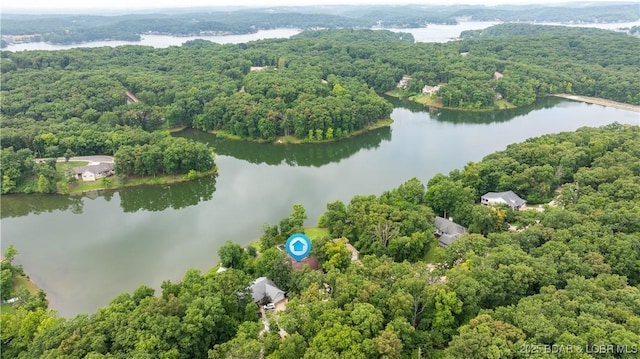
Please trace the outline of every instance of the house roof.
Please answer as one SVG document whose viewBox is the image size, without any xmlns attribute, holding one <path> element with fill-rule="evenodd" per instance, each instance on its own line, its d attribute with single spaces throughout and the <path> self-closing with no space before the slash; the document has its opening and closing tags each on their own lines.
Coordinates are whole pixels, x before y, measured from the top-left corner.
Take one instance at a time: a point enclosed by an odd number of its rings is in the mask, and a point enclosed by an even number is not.
<svg viewBox="0 0 640 359">
<path fill-rule="evenodd" d="M 442 217 L 436 216 L 434 222 L 437 230 L 442 233 L 452 235 L 460 235 L 468 231 L 466 228 L 448 219 Z"/>
<path fill-rule="evenodd" d="M 495 199 L 501 199 L 505 202 L 510 206 L 514 207 L 515 206 L 522 206 L 527 202 L 512 191 L 506 191 L 504 192 L 489 192 L 481 197 L 488 200 Z"/>
<path fill-rule="evenodd" d="M 335 243 L 336 241 L 341 239 L 344 240 L 346 248 L 352 253 L 352 256 L 357 256 L 359 255 L 359 251 L 352 245 L 350 244 L 348 239 L 345 237 L 341 237 L 343 238 L 335 238 L 331 241 Z"/>
<path fill-rule="evenodd" d="M 96 174 L 103 172 L 109 171 L 113 170 L 113 163 L 110 163 L 105 162 L 95 165 L 82 166 L 78 167 L 74 167 L 73 170 L 75 174 L 81 174 L 87 171 Z"/>
<path fill-rule="evenodd" d="M 317 258 L 313 256 L 309 256 L 299 261 L 295 261 L 291 259 L 290 260 L 292 269 L 294 270 L 298 270 L 303 269 L 306 264 L 311 270 L 319 270 L 320 267 L 319 262 Z M 292 257 L 287 257 L 290 258 Z"/>
<path fill-rule="evenodd" d="M 449 245 L 455 240 L 462 236 L 461 232 L 456 234 L 445 234 L 441 235 L 438 239 L 440 245 L 443 246 L 447 246 Z"/>
<path fill-rule="evenodd" d="M 351 251 L 352 255 L 356 255 L 355 256 L 359 255 L 359 252 L 354 246 L 347 242 L 346 245 L 347 249 L 349 249 Z"/>
<path fill-rule="evenodd" d="M 260 277 L 254 281 L 250 288 L 251 289 L 254 302 L 258 302 L 267 296 L 268 296 L 274 304 L 284 299 L 285 292 L 280 289 L 269 279 L 265 277 Z"/>
</svg>

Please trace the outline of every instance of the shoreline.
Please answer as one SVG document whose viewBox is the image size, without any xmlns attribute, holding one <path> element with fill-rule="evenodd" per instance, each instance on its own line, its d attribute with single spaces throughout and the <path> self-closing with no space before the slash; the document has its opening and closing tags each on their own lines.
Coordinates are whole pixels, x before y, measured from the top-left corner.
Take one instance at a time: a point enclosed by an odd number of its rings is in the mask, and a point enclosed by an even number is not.
<svg viewBox="0 0 640 359">
<path fill-rule="evenodd" d="M 70 189 L 68 194 L 58 192 L 54 193 L 59 195 L 80 196 L 92 192 L 111 191 L 115 191 L 126 188 L 150 186 L 157 186 L 168 185 L 191 182 L 195 180 L 211 176 L 217 176 L 218 172 L 217 165 L 212 170 L 204 172 L 199 172 L 195 178 L 185 178 L 186 174 L 180 175 L 165 175 L 153 177 L 137 177 L 128 179 L 122 183 L 119 179 L 115 185 L 108 187 L 74 189 Z M 98 183 L 97 179 L 94 183 Z"/>
<path fill-rule="evenodd" d="M 328 144 L 350 139 L 374 130 L 386 127 L 390 127 L 393 122 L 392 118 L 379 120 L 361 129 L 352 132 L 345 136 L 338 139 L 334 138 L 330 140 L 325 139 L 318 141 L 316 140 L 300 139 L 292 135 L 286 136 L 278 136 L 272 141 L 261 139 L 244 138 L 234 135 L 222 130 L 201 131 L 203 132 L 215 135 L 216 137 L 236 141 L 242 141 L 256 143 L 278 145 L 285 145 L 292 144 L 290 145 L 307 144 Z"/>
<path fill-rule="evenodd" d="M 566 94 L 560 93 L 562 94 L 550 94 L 545 96 L 560 98 L 573 101 L 599 105 L 609 107 L 640 113 L 640 106 L 611 100 L 602 98 L 579 95 Z M 443 106 L 442 104 L 437 101 L 418 101 L 416 95 L 404 98 L 415 103 L 424 105 L 425 107 L 457 111 L 480 112 L 487 112 L 504 110 L 518 108 L 519 106 L 496 109 L 469 109 Z M 389 91 L 384 94 L 399 99 L 403 99 L 403 97 L 393 91 Z"/>
<path fill-rule="evenodd" d="M 446 110 L 464 112 L 482 113 L 514 109 L 519 107 L 503 100 L 499 100 L 503 102 L 494 104 L 498 106 L 498 107 L 474 109 L 475 108 L 465 108 L 444 106 L 441 99 L 432 99 L 431 95 L 417 94 L 405 97 L 393 90 L 383 94 L 400 100 L 406 100 L 426 107 L 430 109 Z"/>
<path fill-rule="evenodd" d="M 570 100 L 580 102 L 588 103 L 593 104 L 625 110 L 636 112 L 640 112 L 640 106 L 615 101 L 601 98 L 597 97 L 592 97 L 579 95 L 563 94 L 552 94 L 551 96 Z"/>
</svg>

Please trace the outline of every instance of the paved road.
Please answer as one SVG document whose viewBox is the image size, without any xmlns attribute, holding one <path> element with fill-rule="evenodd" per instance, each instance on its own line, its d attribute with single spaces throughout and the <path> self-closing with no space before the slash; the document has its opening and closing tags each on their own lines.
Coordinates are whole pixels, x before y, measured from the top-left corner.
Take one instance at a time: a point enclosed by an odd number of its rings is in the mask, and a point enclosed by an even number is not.
<svg viewBox="0 0 640 359">
<path fill-rule="evenodd" d="M 114 163 L 114 158 L 111 156 L 101 155 L 97 155 L 95 156 L 80 156 L 72 157 L 68 160 L 71 161 L 82 161 L 97 162 Z M 65 160 L 64 158 L 60 158 L 56 160 L 59 162 L 61 161 L 64 162 Z"/>
<path fill-rule="evenodd" d="M 70 157 L 69 161 L 87 161 L 91 163 L 102 163 L 100 162 L 109 163 L 114 163 L 114 159 L 112 156 L 100 155 L 96 155 L 94 156 L 78 156 Z M 64 162 L 67 160 L 63 157 L 60 157 L 55 160 L 58 162 Z M 39 159 L 35 159 L 35 161 L 42 161 L 47 160 L 44 158 L 37 158 Z"/>
</svg>

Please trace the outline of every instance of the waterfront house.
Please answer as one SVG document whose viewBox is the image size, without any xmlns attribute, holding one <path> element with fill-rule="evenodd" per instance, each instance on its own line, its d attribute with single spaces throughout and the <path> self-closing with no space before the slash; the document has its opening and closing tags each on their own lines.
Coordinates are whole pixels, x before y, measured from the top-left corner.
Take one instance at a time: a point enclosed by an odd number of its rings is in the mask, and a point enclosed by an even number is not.
<svg viewBox="0 0 640 359">
<path fill-rule="evenodd" d="M 526 200 L 522 199 L 516 194 L 512 191 L 507 191 L 503 192 L 489 192 L 481 197 L 481 205 L 494 205 L 505 204 L 514 210 L 518 210 L 522 208 L 526 205 Z"/>
<path fill-rule="evenodd" d="M 84 181 L 94 181 L 101 178 L 106 177 L 112 176 L 114 174 L 114 170 L 113 163 L 98 163 L 100 164 L 77 167 L 73 168 L 73 172 L 78 179 L 82 179 Z"/>
</svg>

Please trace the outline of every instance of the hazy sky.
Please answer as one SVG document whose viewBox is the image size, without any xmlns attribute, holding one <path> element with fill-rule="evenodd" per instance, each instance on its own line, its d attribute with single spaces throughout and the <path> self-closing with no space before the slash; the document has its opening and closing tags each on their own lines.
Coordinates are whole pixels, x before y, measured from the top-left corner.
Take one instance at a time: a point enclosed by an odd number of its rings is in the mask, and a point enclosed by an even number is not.
<svg viewBox="0 0 640 359">
<path fill-rule="evenodd" d="M 451 1 L 443 0 L 401 0 L 397 1 L 391 0 L 271 0 L 264 1 L 248 0 L 110 0 L 104 1 L 82 0 L 21 0 L 8 3 L 4 1 L 3 9 L 17 8 L 22 9 L 94 9 L 98 8 L 123 10 L 130 9 L 147 9 L 171 7 L 220 6 L 257 6 L 262 7 L 296 5 L 339 4 L 357 4 L 361 5 L 376 4 L 398 5 L 411 3 L 416 4 L 455 4 L 453 3 L 484 5 L 507 4 L 537 4 L 586 2 L 582 0 L 456 0 Z M 597 0 L 589 3 L 614 2 L 620 2 L 620 0 Z"/>
</svg>

